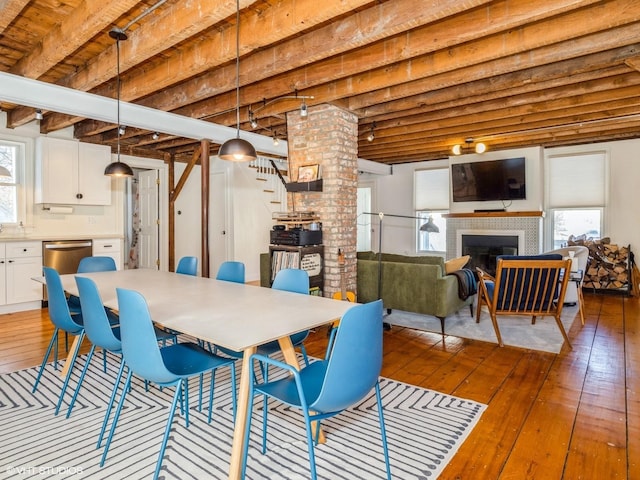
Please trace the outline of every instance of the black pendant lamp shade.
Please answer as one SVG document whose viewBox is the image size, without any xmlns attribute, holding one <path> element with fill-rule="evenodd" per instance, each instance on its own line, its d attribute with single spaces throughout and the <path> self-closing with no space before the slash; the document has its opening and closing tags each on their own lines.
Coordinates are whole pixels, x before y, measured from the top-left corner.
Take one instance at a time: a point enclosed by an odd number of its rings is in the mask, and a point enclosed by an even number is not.
<svg viewBox="0 0 640 480">
<path fill-rule="evenodd" d="M 428 221 L 420 227 L 420 231 L 425 231 L 431 233 L 439 233 L 439 228 L 433 221 L 433 217 L 429 215 Z"/>
<path fill-rule="evenodd" d="M 114 162 L 110 164 L 105 168 L 104 175 L 108 176 L 121 177 L 130 177 L 134 176 L 134 173 L 130 166 L 118 160 L 118 161 Z"/>
<path fill-rule="evenodd" d="M 224 160 L 240 162 L 254 160 L 258 157 L 255 148 L 247 141 L 240 138 L 235 138 L 226 141 L 221 146 L 218 153 L 219 157 Z"/>
<path fill-rule="evenodd" d="M 127 36 L 122 30 L 115 28 L 108 32 L 110 36 L 116 40 L 117 62 L 117 88 L 117 155 L 117 161 L 109 164 L 105 169 L 104 174 L 106 176 L 121 177 L 133 177 L 134 175 L 133 171 L 130 166 L 120 161 L 120 137 L 121 133 L 120 116 L 120 54 L 119 45 L 121 40 L 126 40 Z"/>
<path fill-rule="evenodd" d="M 236 104 L 236 138 L 225 141 L 220 147 L 218 154 L 219 158 L 229 161 L 240 162 L 251 161 L 257 159 L 257 154 L 255 148 L 247 141 L 240 138 L 240 110 L 239 59 L 240 55 L 239 48 L 239 38 L 240 30 L 239 26 L 240 18 L 240 9 L 239 0 L 236 1 L 236 13 Z"/>
</svg>

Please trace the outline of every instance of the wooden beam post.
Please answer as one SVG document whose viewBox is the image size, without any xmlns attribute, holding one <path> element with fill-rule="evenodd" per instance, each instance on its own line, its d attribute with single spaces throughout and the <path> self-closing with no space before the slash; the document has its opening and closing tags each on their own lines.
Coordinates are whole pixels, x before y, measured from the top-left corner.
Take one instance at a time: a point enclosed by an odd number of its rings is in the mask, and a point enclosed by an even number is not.
<svg viewBox="0 0 640 480">
<path fill-rule="evenodd" d="M 201 141 L 201 232 L 201 276 L 207 278 L 210 276 L 209 269 L 209 218 L 210 176 L 210 142 L 205 139 Z"/>
</svg>

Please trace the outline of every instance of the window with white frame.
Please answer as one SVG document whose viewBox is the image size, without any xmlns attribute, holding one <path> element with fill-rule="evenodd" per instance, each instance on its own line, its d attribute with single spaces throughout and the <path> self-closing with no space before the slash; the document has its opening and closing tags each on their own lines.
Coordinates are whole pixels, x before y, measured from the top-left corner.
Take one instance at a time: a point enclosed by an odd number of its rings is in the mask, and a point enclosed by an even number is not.
<svg viewBox="0 0 640 480">
<path fill-rule="evenodd" d="M 546 166 L 547 202 L 549 217 L 551 237 L 551 248 L 555 249 L 564 246 L 569 238 L 584 235 L 588 238 L 597 239 L 601 237 L 604 223 L 604 213 L 607 200 L 607 157 L 606 152 L 590 152 L 592 153 L 559 155 L 548 157 Z"/>
<path fill-rule="evenodd" d="M 448 167 L 414 171 L 414 182 L 415 216 L 419 218 L 416 222 L 417 252 L 446 252 L 446 220 L 443 215 L 449 212 L 449 171 Z"/>
<path fill-rule="evenodd" d="M 0 165 L 3 169 L 4 175 L 0 175 L 0 224 L 14 224 L 18 223 L 20 213 L 24 207 L 22 204 L 21 189 L 21 173 L 24 162 L 24 144 L 7 141 L 0 139 Z M 5 176 L 8 170 L 10 176 Z"/>
</svg>

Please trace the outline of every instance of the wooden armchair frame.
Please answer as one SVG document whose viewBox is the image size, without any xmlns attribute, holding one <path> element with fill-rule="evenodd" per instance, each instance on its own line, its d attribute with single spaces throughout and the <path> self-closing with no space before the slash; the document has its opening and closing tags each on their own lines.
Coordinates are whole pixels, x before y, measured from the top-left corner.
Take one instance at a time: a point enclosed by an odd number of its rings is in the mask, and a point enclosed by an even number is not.
<svg viewBox="0 0 640 480">
<path fill-rule="evenodd" d="M 527 259 L 508 259 L 498 258 L 495 278 L 478 268 L 479 281 L 476 323 L 480 321 L 480 312 L 483 304 L 487 306 L 493 325 L 499 345 L 504 346 L 497 321 L 497 315 L 514 315 L 531 316 L 534 325 L 537 316 L 553 316 L 568 346 L 572 348 L 568 337 L 560 318 L 569 277 L 568 273 L 571 267 L 571 260 Z"/>
</svg>

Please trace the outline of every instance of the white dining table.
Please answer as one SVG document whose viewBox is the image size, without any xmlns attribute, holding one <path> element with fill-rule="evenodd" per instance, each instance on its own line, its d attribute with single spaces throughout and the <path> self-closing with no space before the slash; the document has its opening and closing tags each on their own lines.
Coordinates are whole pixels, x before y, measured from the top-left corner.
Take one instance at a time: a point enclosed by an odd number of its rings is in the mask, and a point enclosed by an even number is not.
<svg viewBox="0 0 640 480">
<path fill-rule="evenodd" d="M 241 477 L 243 449 L 243 436 L 248 414 L 250 369 L 249 356 L 256 352 L 257 346 L 278 339 L 286 362 L 300 368 L 289 335 L 324 325 L 341 318 L 353 303 L 310 295 L 305 295 L 244 284 L 154 270 L 134 269 L 116 271 L 61 275 L 64 290 L 78 296 L 78 291 L 75 281 L 76 276 L 88 277 L 95 281 L 105 306 L 118 310 L 116 288 L 130 289 L 141 293 L 146 299 L 152 319 L 159 324 L 220 346 L 244 352 L 238 392 L 238 409 L 234 431 L 229 473 L 229 479 L 237 479 Z"/>
</svg>

